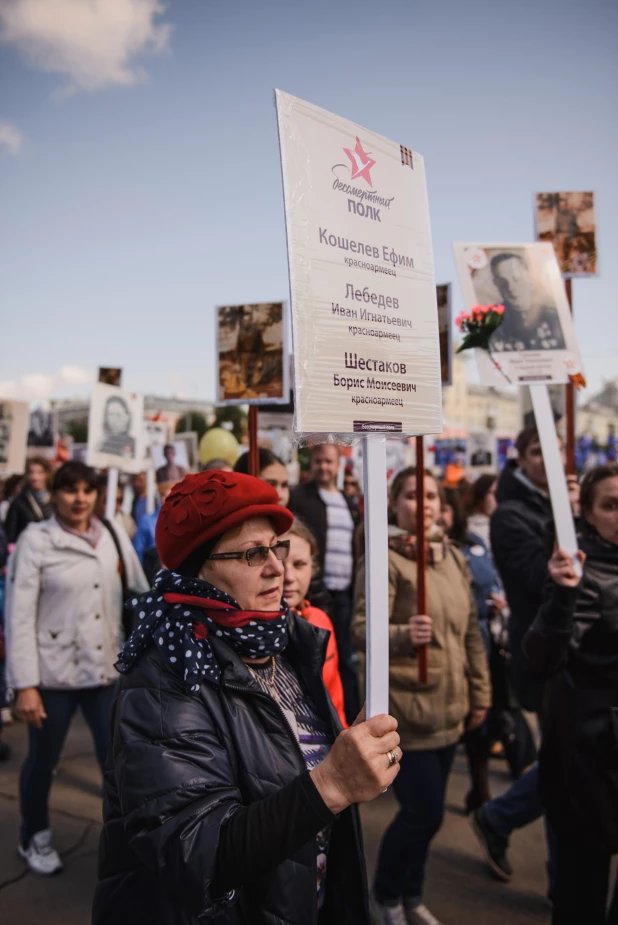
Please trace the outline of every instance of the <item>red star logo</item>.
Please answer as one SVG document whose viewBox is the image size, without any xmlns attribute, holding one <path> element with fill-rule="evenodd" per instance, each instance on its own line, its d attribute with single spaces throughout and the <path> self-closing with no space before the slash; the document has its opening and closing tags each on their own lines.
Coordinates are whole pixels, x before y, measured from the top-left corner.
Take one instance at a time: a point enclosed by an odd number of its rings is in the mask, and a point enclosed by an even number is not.
<svg viewBox="0 0 618 925">
<path fill-rule="evenodd" d="M 351 179 L 354 180 L 361 177 L 367 182 L 369 186 L 372 186 L 370 171 L 377 162 L 369 156 L 371 155 L 364 151 L 359 139 L 357 136 L 355 148 L 351 150 L 346 148 L 343 149 L 350 160 L 352 165 L 352 170 Z"/>
</svg>

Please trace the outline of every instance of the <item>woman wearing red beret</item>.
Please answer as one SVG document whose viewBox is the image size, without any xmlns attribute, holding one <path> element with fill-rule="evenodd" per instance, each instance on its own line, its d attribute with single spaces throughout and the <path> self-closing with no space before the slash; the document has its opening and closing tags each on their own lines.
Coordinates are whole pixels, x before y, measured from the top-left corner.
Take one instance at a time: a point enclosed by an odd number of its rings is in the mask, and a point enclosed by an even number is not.
<svg viewBox="0 0 618 925">
<path fill-rule="evenodd" d="M 121 674 L 113 712 L 111 746 L 105 780 L 104 825 L 100 842 L 99 881 L 94 903 L 93 925 L 196 925 L 210 921 L 225 925 L 368 925 L 366 883 L 356 803 L 373 799 L 394 781 L 400 756 L 395 719 L 385 715 L 365 721 L 361 715 L 351 729 L 343 730 L 321 680 L 328 634 L 287 610 L 282 597 L 284 566 L 290 543 L 278 539 L 292 524 L 292 515 L 278 504 L 274 488 L 248 475 L 215 471 L 187 477 L 174 488 L 161 510 L 156 531 L 157 548 L 165 568 L 155 577 L 154 590 L 132 600 L 138 625 L 122 651 L 117 667 Z"/>
</svg>

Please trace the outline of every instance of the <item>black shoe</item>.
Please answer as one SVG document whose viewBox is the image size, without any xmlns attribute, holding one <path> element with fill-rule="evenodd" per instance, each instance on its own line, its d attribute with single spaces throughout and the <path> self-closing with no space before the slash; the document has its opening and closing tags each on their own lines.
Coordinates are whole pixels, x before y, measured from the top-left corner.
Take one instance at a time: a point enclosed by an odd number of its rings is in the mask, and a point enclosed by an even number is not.
<svg viewBox="0 0 618 925">
<path fill-rule="evenodd" d="M 513 871 L 506 855 L 509 842 L 507 838 L 501 836 L 488 824 L 483 808 L 472 813 L 471 824 L 474 831 L 485 852 L 487 861 L 492 872 L 497 878 L 504 882 L 511 880 Z"/>
<path fill-rule="evenodd" d="M 7 743 L 0 741 L 0 761 L 6 761 L 10 758 L 11 754 L 11 748 Z"/>
</svg>

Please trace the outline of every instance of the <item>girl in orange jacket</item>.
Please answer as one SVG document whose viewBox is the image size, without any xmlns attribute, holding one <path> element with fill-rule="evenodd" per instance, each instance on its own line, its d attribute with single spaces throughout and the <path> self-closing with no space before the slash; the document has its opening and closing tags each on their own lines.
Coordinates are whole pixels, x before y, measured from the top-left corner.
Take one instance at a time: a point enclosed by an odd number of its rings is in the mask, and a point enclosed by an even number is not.
<svg viewBox="0 0 618 925">
<path fill-rule="evenodd" d="M 317 544 L 309 528 L 297 516 L 292 527 L 283 539 L 290 539 L 290 551 L 285 563 L 285 569 L 283 593 L 288 606 L 295 612 L 320 629 L 327 629 L 330 634 L 323 671 L 323 680 L 344 729 L 348 725 L 345 718 L 343 689 L 339 671 L 338 653 L 333 625 L 327 614 L 307 601 L 306 596 L 316 568 Z"/>
</svg>

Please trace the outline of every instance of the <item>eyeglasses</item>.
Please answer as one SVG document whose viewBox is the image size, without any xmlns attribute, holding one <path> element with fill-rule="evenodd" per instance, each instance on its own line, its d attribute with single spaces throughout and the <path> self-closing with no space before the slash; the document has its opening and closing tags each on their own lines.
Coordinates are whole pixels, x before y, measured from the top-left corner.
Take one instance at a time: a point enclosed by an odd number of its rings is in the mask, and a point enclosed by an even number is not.
<svg viewBox="0 0 618 925">
<path fill-rule="evenodd" d="M 243 551 L 219 553 L 220 554 L 213 554 L 207 558 L 213 560 L 222 560 L 245 559 L 250 567 L 257 567 L 265 564 L 268 559 L 269 553 L 272 552 L 277 560 L 283 561 L 288 557 L 290 549 L 290 540 L 284 540 L 279 542 L 272 546 L 260 545 L 249 548 Z"/>
</svg>

